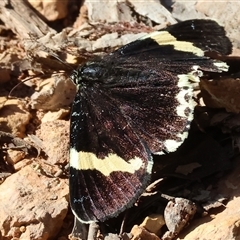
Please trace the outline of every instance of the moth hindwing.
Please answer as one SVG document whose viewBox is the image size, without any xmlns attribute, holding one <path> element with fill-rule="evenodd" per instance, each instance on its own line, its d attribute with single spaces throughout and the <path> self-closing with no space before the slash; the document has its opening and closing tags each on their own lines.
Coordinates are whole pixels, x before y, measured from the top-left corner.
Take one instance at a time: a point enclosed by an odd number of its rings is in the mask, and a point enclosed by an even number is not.
<svg viewBox="0 0 240 240">
<path fill-rule="evenodd" d="M 72 109 L 70 136 L 70 201 L 73 212 L 78 220 L 85 223 L 105 220 L 115 216 L 132 206 L 149 182 L 152 166 L 152 154 L 160 154 L 164 152 L 173 152 L 179 147 L 187 136 L 195 105 L 193 98 L 192 81 L 199 82 L 199 77 L 204 76 L 209 72 L 216 72 L 227 71 L 227 65 L 220 61 L 208 58 L 205 53 L 214 51 L 223 55 L 231 53 L 231 43 L 225 35 L 225 30 L 212 20 L 190 20 L 170 26 L 165 29 L 152 33 L 140 39 L 128 44 L 109 54 L 86 63 L 73 73 L 71 77 L 78 88 Z"/>
</svg>

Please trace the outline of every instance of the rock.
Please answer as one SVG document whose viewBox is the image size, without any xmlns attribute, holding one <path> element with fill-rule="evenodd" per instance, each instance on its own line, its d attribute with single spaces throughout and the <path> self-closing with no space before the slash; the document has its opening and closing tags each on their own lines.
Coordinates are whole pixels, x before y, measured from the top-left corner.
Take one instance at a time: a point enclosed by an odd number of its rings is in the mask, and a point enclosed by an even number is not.
<svg viewBox="0 0 240 240">
<path fill-rule="evenodd" d="M 88 0 L 84 1 L 84 3 L 85 7 L 86 5 L 89 20 L 95 22 L 101 21 L 114 22 L 124 21 L 129 22 L 133 19 L 131 15 L 131 11 L 129 7 L 126 4 L 126 2 L 122 2 L 121 4 L 116 0 L 105 0 L 104 2 L 98 1 L 99 2 L 95 1 Z M 119 9 L 124 9 L 124 11 L 119 11 Z M 101 11 L 98 10 L 101 9 Z"/>
<path fill-rule="evenodd" d="M 121 237 L 117 235 L 119 234 L 114 234 L 108 233 L 110 234 L 106 234 L 108 235 L 104 237 L 104 240 L 120 240 L 123 238 L 119 238 Z"/>
<path fill-rule="evenodd" d="M 210 240 L 214 239 L 229 240 L 237 240 L 240 235 L 240 196 L 239 178 L 240 166 L 240 160 L 239 158 L 233 172 L 223 178 L 218 184 L 218 193 L 226 196 L 230 197 L 231 200 L 225 205 L 225 209 L 221 212 L 215 213 L 199 219 L 194 220 L 189 227 L 182 232 L 179 237 L 181 239 L 188 240 L 201 239 Z M 198 237 L 201 236 L 201 238 Z"/>
<path fill-rule="evenodd" d="M 26 154 L 24 151 L 9 149 L 7 151 L 7 155 L 6 160 L 9 164 L 13 165 L 18 162 L 22 160 L 22 158 L 23 160 Z"/>
<path fill-rule="evenodd" d="M 208 107 L 215 108 L 224 108 L 229 112 L 236 113 L 240 113 L 240 98 L 239 94 L 240 88 L 240 79 L 236 79 L 229 77 L 228 78 L 220 79 L 215 79 L 211 81 L 203 80 L 201 80 L 200 84 L 201 92 L 204 102 Z"/>
<path fill-rule="evenodd" d="M 173 24 L 177 22 L 172 16 L 172 15 L 161 3 L 160 5 L 158 0 L 152 0 L 144 2 L 145 1 L 133 0 L 129 0 L 129 2 L 134 9 L 136 13 L 145 18 L 148 18 L 155 23 L 161 24 L 165 24 L 168 23 Z"/>
<path fill-rule="evenodd" d="M 186 1 L 178 0 L 173 1 L 175 2 L 172 6 L 172 15 L 174 18 L 179 20 L 182 21 L 190 19 L 203 19 L 207 17 L 202 13 L 197 11 L 195 6 L 197 2 L 197 0 Z"/>
<path fill-rule="evenodd" d="M 31 164 L 32 162 L 33 164 L 33 160 L 31 159 L 24 159 L 20 161 L 15 164 L 14 163 L 14 168 L 17 172 L 18 171 L 26 166 Z"/>
<path fill-rule="evenodd" d="M 164 211 L 164 217 L 166 224 L 167 227 L 169 231 L 164 234 L 162 238 L 164 240 L 169 240 L 175 238 L 180 232 L 189 222 L 193 217 L 195 214 L 197 209 L 195 204 L 191 201 L 187 199 L 181 198 L 176 198 L 170 201 L 169 201 Z"/>
<path fill-rule="evenodd" d="M 26 166 L 18 172 L 7 178 L 0 186 L 0 230 L 4 239 L 11 239 L 15 238 L 24 240 L 31 239 L 39 239 L 46 240 L 51 238 L 53 239 L 57 234 L 61 227 L 68 210 L 68 186 L 66 180 L 57 178 L 50 178 L 38 173 L 30 166 Z"/>
<path fill-rule="evenodd" d="M 69 121 L 59 120 L 54 120 L 56 121 L 42 123 L 40 128 L 37 132 L 37 136 L 42 140 L 44 150 L 48 156 L 48 162 L 52 164 L 63 164 L 67 162 L 68 162 L 69 156 L 69 125 Z"/>
<path fill-rule="evenodd" d="M 53 121 L 65 118 L 69 113 L 69 110 L 63 109 L 58 110 L 60 111 L 55 112 L 49 111 L 43 116 L 42 121 L 43 122 L 49 122 L 49 121 L 53 122 Z"/>
<path fill-rule="evenodd" d="M 154 214 L 147 216 L 141 224 L 140 227 L 143 227 L 150 232 L 156 234 L 156 235 L 160 235 L 161 228 L 165 225 L 165 223 L 163 215 L 159 214 Z"/>
<path fill-rule="evenodd" d="M 160 238 L 154 234 L 149 232 L 144 228 L 136 225 L 134 225 L 131 231 L 131 234 L 134 236 L 130 239 L 133 240 L 160 240 Z"/>
<path fill-rule="evenodd" d="M 172 17 L 170 12 L 164 7 L 160 4 L 158 0 L 153 0 L 145 2 L 137 0 L 123 1 L 120 2 L 116 0 L 108 0 L 104 1 L 104 8 L 103 6 L 103 2 L 99 1 L 100 2 L 94 2 L 90 0 L 86 0 L 84 3 L 88 11 L 88 19 L 91 21 L 96 22 L 98 21 L 103 22 L 105 21 L 109 23 L 122 22 L 136 22 L 136 15 L 139 18 L 143 18 L 146 23 L 154 22 L 154 24 L 162 24 L 167 22 L 170 23 L 176 23 L 176 20 Z M 101 11 L 98 10 L 101 9 Z"/>
<path fill-rule="evenodd" d="M 76 88 L 72 81 L 66 76 L 61 74 L 56 76 L 56 75 L 52 78 L 46 79 L 41 83 L 40 90 L 39 92 L 35 92 L 31 97 L 31 105 L 33 109 L 54 110 L 58 110 L 59 108 L 68 106 L 71 104 L 76 93 Z"/>
<path fill-rule="evenodd" d="M 237 197 L 232 200 L 226 205 L 226 209 L 222 212 L 215 215 L 211 215 L 194 221 L 188 229 L 184 233 L 180 235 L 180 239 L 188 240 L 199 239 L 199 236 L 201 236 L 200 240 L 201 239 L 207 240 L 218 239 L 234 240 L 238 239 L 240 231 L 240 212 L 239 207 L 240 201 L 240 197 Z"/>
<path fill-rule="evenodd" d="M 31 114 L 27 111 L 24 105 L 24 103 L 17 99 L 8 99 L 4 104 L 4 105 L 1 110 L 0 123 L 0 131 L 9 132 L 18 137 L 24 137 L 25 133 L 26 126 L 29 122 L 31 118 Z"/>
<path fill-rule="evenodd" d="M 7 101 L 8 100 L 6 96 L 0 96 L 0 109 L 2 109 Z"/>
<path fill-rule="evenodd" d="M 32 6 L 44 16 L 46 17 L 48 21 L 54 21 L 58 19 L 61 19 L 66 17 L 68 13 L 68 2 L 70 1 L 66 0 L 62 1 L 63 0 L 50 0 L 52 1 L 46 0 L 29 0 Z"/>
</svg>

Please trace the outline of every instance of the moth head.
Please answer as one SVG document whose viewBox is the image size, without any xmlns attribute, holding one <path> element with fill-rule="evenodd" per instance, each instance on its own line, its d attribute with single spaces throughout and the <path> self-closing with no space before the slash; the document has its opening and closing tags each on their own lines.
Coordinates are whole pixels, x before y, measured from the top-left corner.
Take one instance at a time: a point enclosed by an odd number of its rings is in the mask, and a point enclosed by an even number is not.
<svg viewBox="0 0 240 240">
<path fill-rule="evenodd" d="M 82 82 L 87 81 L 99 81 L 99 80 L 102 76 L 103 70 L 102 72 L 103 68 L 98 62 L 88 62 L 80 67 L 78 70 L 74 70 L 70 76 L 70 78 L 73 82 L 74 84 L 78 85 Z"/>
</svg>

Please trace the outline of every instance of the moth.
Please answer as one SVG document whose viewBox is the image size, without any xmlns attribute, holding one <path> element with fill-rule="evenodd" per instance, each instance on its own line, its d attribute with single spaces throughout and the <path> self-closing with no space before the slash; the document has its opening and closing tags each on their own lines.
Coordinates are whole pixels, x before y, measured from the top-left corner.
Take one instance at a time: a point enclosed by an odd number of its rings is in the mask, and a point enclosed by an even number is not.
<svg viewBox="0 0 240 240">
<path fill-rule="evenodd" d="M 228 70 L 227 64 L 219 60 L 210 58 L 208 53 L 216 53 L 221 56 L 231 54 L 232 44 L 225 34 L 224 28 L 211 20 L 188 20 L 151 33 L 135 41 L 130 43 L 107 55 L 95 58 L 81 66 L 71 74 L 71 78 L 77 87 L 76 96 L 72 106 L 70 134 L 70 205 L 75 216 L 81 223 L 102 222 L 117 215 L 133 205 L 149 183 L 153 163 L 152 154 L 161 154 L 175 151 L 187 137 L 193 115 L 195 103 L 193 99 L 193 82 L 198 82 L 201 77 L 213 72 L 220 73 Z"/>
</svg>

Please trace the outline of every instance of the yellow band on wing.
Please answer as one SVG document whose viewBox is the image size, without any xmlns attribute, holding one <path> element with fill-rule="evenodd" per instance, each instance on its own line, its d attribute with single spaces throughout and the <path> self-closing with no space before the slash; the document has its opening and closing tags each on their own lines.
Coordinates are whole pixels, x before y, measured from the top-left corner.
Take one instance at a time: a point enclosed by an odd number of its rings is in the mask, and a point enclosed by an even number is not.
<svg viewBox="0 0 240 240">
<path fill-rule="evenodd" d="M 110 154 L 106 157 L 103 159 L 99 159 L 94 153 L 88 152 L 78 151 L 72 148 L 71 150 L 70 148 L 70 166 L 78 170 L 97 170 L 101 172 L 104 176 L 109 176 L 112 172 L 116 171 L 127 172 L 133 174 L 142 167 L 143 167 L 143 162 L 140 158 L 136 157 L 127 161 L 126 161 L 117 155 L 115 154 Z"/>
<path fill-rule="evenodd" d="M 199 48 L 194 46 L 191 42 L 184 41 L 180 41 L 178 40 L 172 35 L 169 32 L 165 31 L 156 31 L 142 37 L 141 40 L 143 40 L 149 38 L 150 38 L 154 40 L 160 45 L 173 45 L 175 50 L 193 53 L 198 56 L 204 56 L 204 51 Z"/>
</svg>

